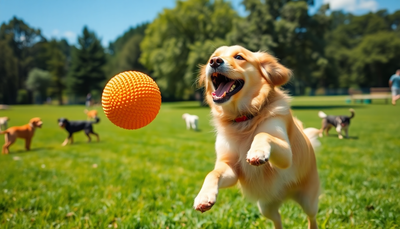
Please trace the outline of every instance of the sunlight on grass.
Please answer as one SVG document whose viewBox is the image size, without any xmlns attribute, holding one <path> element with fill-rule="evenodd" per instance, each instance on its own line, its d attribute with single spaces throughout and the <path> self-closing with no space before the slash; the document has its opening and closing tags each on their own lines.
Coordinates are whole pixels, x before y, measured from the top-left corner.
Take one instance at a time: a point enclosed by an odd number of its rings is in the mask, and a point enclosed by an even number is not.
<svg viewBox="0 0 400 229">
<path fill-rule="evenodd" d="M 1 156 L 0 189 L 0 224 L 2 228 L 108 228 L 235 228 L 271 228 L 272 224 L 260 215 L 256 205 L 243 198 L 239 190 L 235 188 L 221 190 L 216 204 L 211 211 L 202 214 L 192 209 L 193 200 L 199 191 L 206 174 L 213 169 L 215 158 L 214 146 L 215 134 L 210 124 L 209 108 L 199 106 L 197 102 L 164 103 L 157 118 L 145 128 L 129 131 L 117 127 L 107 120 L 100 107 L 95 107 L 100 113 L 101 122 L 94 125 L 94 129 L 100 136 L 100 142 L 87 143 L 84 133 L 74 134 L 75 144 L 62 147 L 61 144 L 68 134 L 57 126 L 57 118 L 64 117 L 74 120 L 86 120 L 83 106 L 13 106 L 10 110 L 0 111 L 0 116 L 7 116 L 11 118 L 9 126 L 26 124 L 31 117 L 40 116 L 44 123 L 43 128 L 36 130 L 31 152 L 24 151 L 24 141 L 20 139 L 10 148 L 11 154 Z M 339 140 L 332 129 L 331 136 L 321 138 L 322 148 L 316 153 L 322 186 L 318 219 L 320 228 L 398 228 L 400 224 L 399 212 L 400 166 L 399 154 L 400 134 L 399 108 L 379 102 L 368 105 L 345 103 L 345 97 L 299 97 L 292 101 L 294 115 L 304 122 L 306 127 L 320 127 L 321 122 L 316 113 L 321 110 L 328 114 L 349 114 L 348 109 L 352 107 L 357 112 L 349 131 L 350 139 Z M 287 202 L 281 209 L 282 220 L 285 228 L 306 228 L 306 215 L 294 202 Z M 187 131 L 181 115 L 185 112 L 198 115 L 200 119 L 200 132 Z M 2 137 L 0 144 L 5 144 Z"/>
</svg>

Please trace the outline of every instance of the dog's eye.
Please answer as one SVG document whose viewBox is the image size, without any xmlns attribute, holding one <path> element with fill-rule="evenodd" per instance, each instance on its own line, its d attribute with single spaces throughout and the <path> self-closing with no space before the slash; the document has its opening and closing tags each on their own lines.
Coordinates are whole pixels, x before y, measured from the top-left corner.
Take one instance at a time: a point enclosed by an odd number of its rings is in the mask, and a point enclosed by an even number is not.
<svg viewBox="0 0 400 229">
<path fill-rule="evenodd" d="M 240 55 L 235 55 L 234 58 L 240 60 L 246 60 Z"/>
</svg>

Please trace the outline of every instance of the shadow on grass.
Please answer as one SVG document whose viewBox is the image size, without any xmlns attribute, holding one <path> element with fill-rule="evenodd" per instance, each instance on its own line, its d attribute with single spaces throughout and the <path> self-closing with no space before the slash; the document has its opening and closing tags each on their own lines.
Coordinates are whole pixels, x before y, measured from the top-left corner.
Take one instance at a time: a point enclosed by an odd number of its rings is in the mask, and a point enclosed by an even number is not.
<svg viewBox="0 0 400 229">
<path fill-rule="evenodd" d="M 299 109 L 298 110 L 304 109 L 302 110 L 319 110 L 332 109 L 349 108 L 347 109 L 354 108 L 352 109 L 359 108 L 363 108 L 367 105 L 363 105 L 357 104 L 359 105 L 350 104 L 348 105 L 295 105 L 291 106 L 291 109 L 295 110 Z M 186 106 L 174 106 L 170 108 L 175 109 L 184 109 L 191 110 L 200 109 L 209 108 L 208 106 L 204 106 L 196 105 L 190 106 L 184 105 Z"/>
<path fill-rule="evenodd" d="M 206 106 L 202 106 L 198 104 L 199 105 L 194 105 L 190 106 L 186 105 L 181 106 L 177 105 L 178 106 L 173 106 L 170 108 L 175 109 L 185 109 L 189 110 L 200 109 L 205 109 L 210 107 Z"/>
<path fill-rule="evenodd" d="M 352 140 L 357 140 L 360 138 L 357 136 L 348 136 L 350 137 L 345 138 L 347 137 L 342 137 L 344 138 L 340 140 L 347 140 L 345 139 Z M 324 138 L 328 137 L 329 138 L 338 138 L 338 135 L 336 134 L 337 135 L 333 134 L 329 134 L 327 137 L 325 134 Z"/>
<path fill-rule="evenodd" d="M 356 108 L 362 108 L 365 106 L 361 105 L 314 105 L 316 106 L 310 105 L 295 105 L 290 107 L 292 108 L 290 109 L 297 110 L 322 110 L 333 109 L 346 108 L 350 109 L 351 108 L 355 109 Z"/>
<path fill-rule="evenodd" d="M 27 153 L 39 151 L 44 150 L 50 150 L 55 148 L 53 147 L 41 147 L 37 148 L 33 148 L 29 150 L 30 151 L 24 149 L 16 150 L 11 151 L 12 150 L 10 147 L 10 154 L 11 153 L 16 153 L 20 154 L 23 153 Z"/>
</svg>

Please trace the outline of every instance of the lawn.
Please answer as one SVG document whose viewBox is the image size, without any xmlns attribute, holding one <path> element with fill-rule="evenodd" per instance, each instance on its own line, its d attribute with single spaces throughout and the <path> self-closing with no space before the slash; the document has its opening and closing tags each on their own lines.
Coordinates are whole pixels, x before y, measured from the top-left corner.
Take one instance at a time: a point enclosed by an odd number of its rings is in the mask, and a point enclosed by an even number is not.
<svg viewBox="0 0 400 229">
<path fill-rule="evenodd" d="M 114 126 L 104 115 L 100 107 L 95 107 L 100 113 L 101 122 L 94 125 L 94 129 L 100 136 L 100 142 L 87 143 L 83 132 L 74 135 L 75 144 L 62 147 L 62 143 L 68 134 L 57 126 L 57 118 L 66 117 L 72 120 L 85 120 L 84 106 L 12 106 L 10 110 L 0 111 L 0 116 L 10 116 L 10 126 L 26 124 L 30 118 L 37 116 L 42 118 L 44 126 L 36 131 L 30 152 L 24 151 L 24 142 L 20 138 L 10 149 L 10 155 L 0 155 L 0 228 L 7 228 L 272 228 L 272 223 L 261 216 L 255 204 L 245 199 L 236 187 L 221 190 L 216 205 L 208 212 L 202 214 L 193 210 L 192 205 L 207 173 L 213 169 L 215 158 L 214 145 L 215 135 L 210 124 L 209 108 L 199 107 L 197 102 L 181 102 L 177 103 L 164 103 L 157 118 L 150 124 L 142 129 L 131 131 Z M 350 139 L 339 140 L 332 129 L 332 136 L 321 138 L 322 146 L 316 154 L 321 182 L 320 208 L 317 220 L 321 228 L 400 228 L 400 120 L 400 105 L 395 107 L 378 101 L 372 104 L 347 104 L 344 97 L 295 97 L 292 102 L 294 114 L 308 127 L 320 127 L 321 120 L 317 116 L 319 109 L 329 114 L 349 114 L 348 108 L 354 108 L 357 113 L 350 126 Z M 282 220 L 285 228 L 306 228 L 306 217 L 298 205 L 290 201 L 285 203 L 281 209 Z M 200 119 L 200 132 L 187 131 L 181 116 L 185 112 L 198 115 Z M 4 139 L 0 135 L 0 145 L 4 144 Z"/>
</svg>

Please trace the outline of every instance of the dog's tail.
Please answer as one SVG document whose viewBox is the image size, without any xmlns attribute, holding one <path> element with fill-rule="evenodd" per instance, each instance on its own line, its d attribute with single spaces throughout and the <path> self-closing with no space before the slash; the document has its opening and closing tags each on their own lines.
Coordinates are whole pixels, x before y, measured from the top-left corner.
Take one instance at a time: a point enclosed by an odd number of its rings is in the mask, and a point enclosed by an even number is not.
<svg viewBox="0 0 400 229">
<path fill-rule="evenodd" d="M 91 122 L 94 124 L 99 123 L 100 119 L 99 117 L 95 117 L 95 121 Z"/>
<path fill-rule="evenodd" d="M 354 118 L 355 114 L 355 113 L 354 109 L 350 109 L 349 111 L 351 112 L 351 116 L 349 117 L 350 119 Z"/>
<path fill-rule="evenodd" d="M 312 146 L 315 152 L 321 145 L 321 144 L 319 140 L 318 139 L 318 135 L 319 137 L 320 130 L 315 128 L 310 127 L 303 130 L 303 131 L 307 137 L 309 139 Z"/>
<path fill-rule="evenodd" d="M 318 115 L 320 118 L 326 118 L 327 116 L 324 112 L 320 111 L 319 110 Z"/>
<path fill-rule="evenodd" d="M 84 111 L 85 115 L 86 114 L 89 112 L 86 108 Z"/>
</svg>

